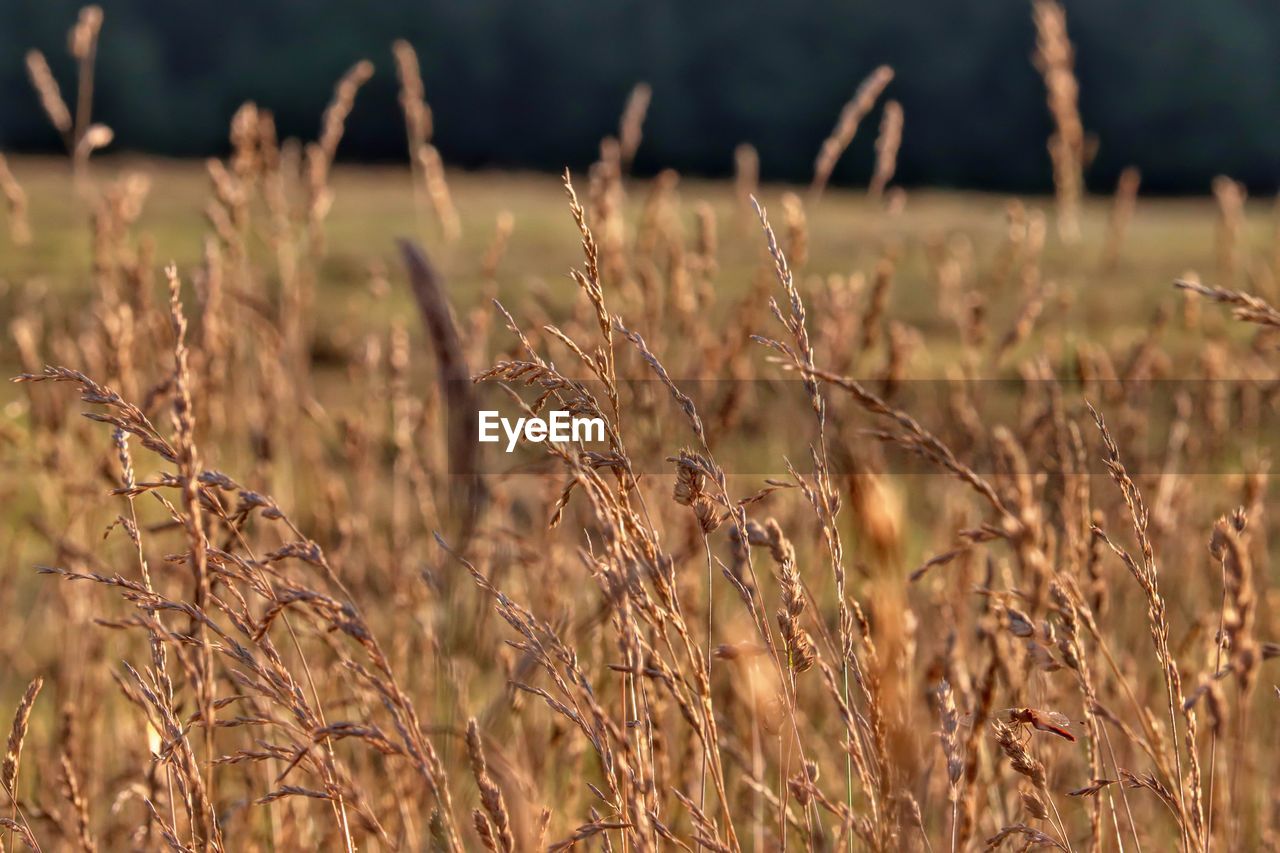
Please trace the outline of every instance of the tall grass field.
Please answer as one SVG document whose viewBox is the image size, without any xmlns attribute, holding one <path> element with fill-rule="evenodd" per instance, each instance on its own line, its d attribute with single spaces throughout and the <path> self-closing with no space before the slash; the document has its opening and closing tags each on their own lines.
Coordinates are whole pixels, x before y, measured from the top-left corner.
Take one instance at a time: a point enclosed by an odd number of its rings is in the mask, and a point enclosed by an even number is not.
<svg viewBox="0 0 1280 853">
<path fill-rule="evenodd" d="M 1235 851 L 1280 849 L 1280 627 L 1272 619 L 1277 493 L 1271 477 L 1280 388 L 1280 206 L 1223 175 L 1198 198 L 1144 197 L 1139 164 L 1103 193 L 1083 181 L 1095 143 L 1081 121 L 1068 19 L 1055 1 L 1035 0 L 1035 55 L 1054 129 L 1044 162 L 1055 192 L 1026 199 L 898 186 L 894 161 L 911 134 L 911 104 L 894 101 L 893 68 L 873 65 L 815 151 L 810 185 L 770 185 L 750 144 L 725 153 L 732 180 L 634 173 L 650 99 L 680 97 L 638 84 L 595 160 L 557 175 L 461 171 L 444 162 L 414 48 L 400 41 L 338 79 L 313 139 L 279 139 L 268 106 L 244 103 L 228 124 L 229 155 L 197 163 L 118 152 L 92 101 L 102 10 L 86 7 L 67 40 L 77 76 L 59 79 L 38 50 L 26 55 L 33 102 L 66 142 L 66 157 L 0 156 L 0 322 L 0 574 L 0 845 L 38 851 L 785 851 Z M 399 166 L 344 162 L 341 138 L 372 74 L 398 78 L 406 154 Z M 536 420 L 558 410 L 604 422 L 597 441 L 480 443 L 479 412 Z M 875 167 L 856 188 L 830 181 L 854 138 L 875 139 Z"/>
</svg>

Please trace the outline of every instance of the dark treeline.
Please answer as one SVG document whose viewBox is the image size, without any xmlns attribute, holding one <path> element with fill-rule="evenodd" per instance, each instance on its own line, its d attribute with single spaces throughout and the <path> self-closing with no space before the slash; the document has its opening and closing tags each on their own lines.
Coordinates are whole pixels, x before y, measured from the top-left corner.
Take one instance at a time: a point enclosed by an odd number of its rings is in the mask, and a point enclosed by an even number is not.
<svg viewBox="0 0 1280 853">
<path fill-rule="evenodd" d="M 99 55 L 95 117 L 116 130 L 115 148 L 187 156 L 223 152 L 228 119 L 241 101 L 252 100 L 274 112 L 281 134 L 313 138 L 335 79 L 358 58 L 371 58 L 379 71 L 359 97 L 340 154 L 347 159 L 387 160 L 405 155 L 390 42 L 405 37 L 418 49 L 441 152 L 453 165 L 556 168 L 592 161 L 599 137 L 612 131 L 631 85 L 647 80 L 654 92 L 636 169 L 646 172 L 665 166 L 700 174 L 727 174 L 737 142 L 753 143 L 767 178 L 806 180 L 819 145 L 862 77 L 882 62 L 898 71 L 887 93 L 904 105 L 906 121 L 898 174 L 901 182 L 1011 190 L 1045 189 L 1051 175 L 1044 141 L 1051 130 L 1040 79 L 1031 62 L 1035 36 L 1026 0 L 738 0 L 732 3 L 659 0 L 103 0 L 105 20 Z M 1280 5 L 1262 0 L 1066 0 L 1069 28 L 1076 46 L 1083 122 L 1099 143 L 1086 177 L 1093 190 L 1108 190 L 1124 165 L 1140 166 L 1146 191 L 1205 192 L 1213 175 L 1227 173 L 1262 191 L 1275 188 L 1280 168 Z M 64 44 L 80 0 L 0 0 L 0 147 L 12 151 L 56 150 L 58 143 L 25 79 L 24 52 L 34 46 L 44 51 L 68 95 L 75 77 Z M 864 183 L 869 173 L 878 108 L 835 173 L 836 182 Z"/>
</svg>

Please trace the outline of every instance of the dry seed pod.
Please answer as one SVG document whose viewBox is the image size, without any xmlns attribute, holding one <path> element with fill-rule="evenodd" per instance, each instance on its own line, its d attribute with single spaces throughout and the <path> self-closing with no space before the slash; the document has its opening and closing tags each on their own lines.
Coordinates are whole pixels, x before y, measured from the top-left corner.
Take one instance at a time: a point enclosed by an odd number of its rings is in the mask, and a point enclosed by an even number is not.
<svg viewBox="0 0 1280 853">
<path fill-rule="evenodd" d="M 812 668 L 817 659 L 817 650 L 808 631 L 799 625 L 797 620 L 780 611 L 776 616 L 783 638 L 789 667 L 796 673 L 803 673 Z"/>
<path fill-rule="evenodd" d="M 999 746 L 1009 760 L 1014 771 L 1028 778 L 1038 789 L 1045 790 L 1047 783 L 1047 778 L 1044 765 L 1032 756 L 1018 739 L 1013 729 L 998 720 L 993 720 L 992 724 Z"/>
<path fill-rule="evenodd" d="M 72 128 L 72 119 L 71 114 L 62 96 L 58 85 L 43 54 L 37 50 L 30 50 L 25 57 L 29 76 L 32 84 L 40 98 L 41 104 L 49 120 L 57 130 L 69 139 Z"/>
<path fill-rule="evenodd" d="M 622 166 L 627 168 L 634 159 L 642 138 L 642 127 L 651 100 L 652 92 L 650 86 L 645 83 L 638 83 L 629 96 L 619 124 L 619 153 Z"/>
<path fill-rule="evenodd" d="M 1022 803 L 1024 807 L 1032 817 L 1040 820 L 1044 820 L 1048 819 L 1048 810 L 1044 801 L 1036 791 L 1024 788 L 1019 792 Z"/>
<path fill-rule="evenodd" d="M 92 124 L 85 131 L 76 147 L 75 156 L 82 160 L 88 158 L 92 152 L 110 145 L 114 138 L 114 133 L 111 128 L 103 124 Z"/>
<path fill-rule="evenodd" d="M 496 849 L 509 853 L 515 849 L 515 841 L 510 825 L 510 820 L 503 794 L 489 774 L 477 722 L 472 718 L 467 724 L 466 739 L 473 774 L 480 792 L 481 802 L 488 816 L 488 820 L 477 810 L 475 815 L 477 827 L 483 824 L 487 826 L 491 820 L 495 836 Z"/>
<path fill-rule="evenodd" d="M 948 780 L 953 792 L 963 772 L 964 764 L 957 738 L 957 732 L 959 719 L 952 689 L 950 683 L 944 679 L 937 690 L 941 723 L 941 741 L 947 764 Z"/>
<path fill-rule="evenodd" d="M 677 469 L 676 481 L 673 491 L 673 499 L 678 504 L 692 508 L 704 534 L 714 531 L 722 522 L 713 499 L 704 492 L 705 480 L 704 468 L 706 464 L 699 455 L 688 449 L 681 449 L 679 456 L 670 459 L 676 463 Z"/>
<path fill-rule="evenodd" d="M 1036 63 L 1044 78 L 1049 109 L 1055 123 L 1055 131 L 1048 144 L 1053 166 L 1057 205 L 1057 224 L 1060 237 L 1067 243 L 1077 242 L 1080 237 L 1080 206 L 1084 188 L 1083 173 L 1087 153 L 1085 136 L 1078 108 L 1078 86 L 1074 73 L 1074 49 L 1068 37 L 1065 10 L 1054 0 L 1035 0 L 1034 19 L 1038 36 Z"/>
<path fill-rule="evenodd" d="M 402 39 L 394 42 L 392 48 L 397 68 L 397 73 L 401 86 L 399 98 L 405 117 L 410 150 L 414 150 L 430 141 L 433 129 L 433 114 L 425 99 L 425 89 L 422 79 L 417 55 L 410 43 Z"/>
<path fill-rule="evenodd" d="M 903 126 L 903 111 L 901 106 L 895 99 L 885 103 L 879 136 L 876 141 L 876 161 L 874 173 L 868 189 L 870 195 L 878 199 L 883 195 L 896 169 L 898 151 L 901 143 Z"/>
<path fill-rule="evenodd" d="M 1013 635 L 1020 638 L 1029 638 L 1033 636 L 1035 632 L 1034 626 L 1026 615 L 1015 608 L 1006 606 L 1004 610 L 1008 623 L 1008 628 Z"/>
<path fill-rule="evenodd" d="M 74 58 L 83 61 L 89 58 L 96 45 L 97 38 L 100 31 L 103 19 L 102 9 L 94 4 L 81 9 L 79 19 L 68 35 L 68 49 Z"/>
<path fill-rule="evenodd" d="M 831 133 L 824 142 L 815 161 L 814 174 L 811 190 L 816 197 L 824 190 L 840 157 L 852 141 L 862 120 L 872 109 L 877 99 L 894 77 L 893 69 L 885 64 L 875 69 L 860 85 L 851 100 L 845 105 Z"/>
<path fill-rule="evenodd" d="M 43 678 L 37 678 L 30 683 L 17 708 L 14 716 L 3 762 L 0 766 L 0 784 L 6 792 L 14 793 L 23 745 L 27 733 L 30 714 L 35 701 L 43 685 Z"/>
</svg>

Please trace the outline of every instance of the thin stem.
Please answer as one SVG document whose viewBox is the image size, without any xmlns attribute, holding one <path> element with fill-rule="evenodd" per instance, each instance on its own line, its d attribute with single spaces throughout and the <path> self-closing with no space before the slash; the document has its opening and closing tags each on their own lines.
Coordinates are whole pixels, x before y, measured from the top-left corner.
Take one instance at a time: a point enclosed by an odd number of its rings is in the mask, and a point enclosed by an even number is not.
<svg viewBox="0 0 1280 853">
<path fill-rule="evenodd" d="M 1205 848 L 1206 853 L 1211 849 L 1214 811 L 1214 786 L 1216 766 L 1217 734 L 1217 725 L 1211 728 L 1211 742 L 1208 785 Z M 1221 670 L 1225 624 L 1225 609 L 1227 604 L 1226 565 L 1223 561 L 1220 565 L 1221 571 L 1221 584 L 1222 592 L 1220 606 L 1218 628 L 1216 638 L 1215 661 L 1212 678 Z"/>
<path fill-rule="evenodd" d="M 712 593 L 713 573 L 712 556 L 708 538 L 704 530 L 702 537 L 706 559 L 707 575 L 707 633 L 706 656 L 707 678 L 709 689 L 711 689 L 712 661 L 713 601 Z M 706 778 L 708 759 L 708 747 L 704 741 L 702 758 L 699 809 L 705 809 Z"/>
<path fill-rule="evenodd" d="M 1070 840 L 1060 813 L 1051 793 L 1046 790 L 1045 793 L 1050 806 L 1056 819 L 1055 823 L 1055 827 L 1067 849 L 1068 853 L 1072 853 L 1072 848 Z"/>
</svg>

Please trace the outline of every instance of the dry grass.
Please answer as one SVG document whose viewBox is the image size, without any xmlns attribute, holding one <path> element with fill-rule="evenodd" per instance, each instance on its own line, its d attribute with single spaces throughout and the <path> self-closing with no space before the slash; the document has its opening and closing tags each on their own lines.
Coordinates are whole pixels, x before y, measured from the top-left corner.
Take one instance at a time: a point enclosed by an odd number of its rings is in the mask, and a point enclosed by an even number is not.
<svg viewBox="0 0 1280 853">
<path fill-rule="evenodd" d="M 189 166 L 93 162 L 92 59 L 102 13 L 86 11 L 70 40 L 80 73 L 75 119 L 38 53 L 30 70 L 52 122 L 68 136 L 68 162 L 0 161 L 14 244 L 1 295 L 9 332 L 0 355 L 16 376 L 0 418 L 4 699 L 16 711 L 0 778 L 5 849 L 378 850 L 963 850 L 1002 845 L 1070 850 L 1275 849 L 1280 839 L 1273 770 L 1277 761 L 1269 460 L 1277 408 L 1277 231 L 1259 237 L 1241 188 L 1219 181 L 1215 201 L 1156 204 L 1139 198 L 1136 171 L 1123 178 L 1115 200 L 1081 198 L 1070 49 L 1059 9 L 1038 3 L 1041 58 L 1059 125 L 1053 146 L 1061 236 L 1049 232 L 1041 202 L 938 197 L 891 187 L 903 111 L 886 104 L 871 194 L 809 196 L 760 185 L 755 150 L 739 148 L 734 186 L 629 177 L 651 91 L 638 85 L 591 170 L 550 180 L 446 174 L 411 46 L 395 44 L 410 169 L 356 176 L 335 165 L 348 115 L 373 65 L 361 61 L 339 82 L 315 143 L 277 139 L 269 111 L 246 104 L 231 123 L 232 153 L 195 179 Z M 605 442 L 538 446 L 509 458 L 471 440 L 480 406 L 527 414 L 558 408 L 606 420 Z M 818 160 L 815 194 L 892 75 L 879 69 L 849 105 Z"/>
</svg>

